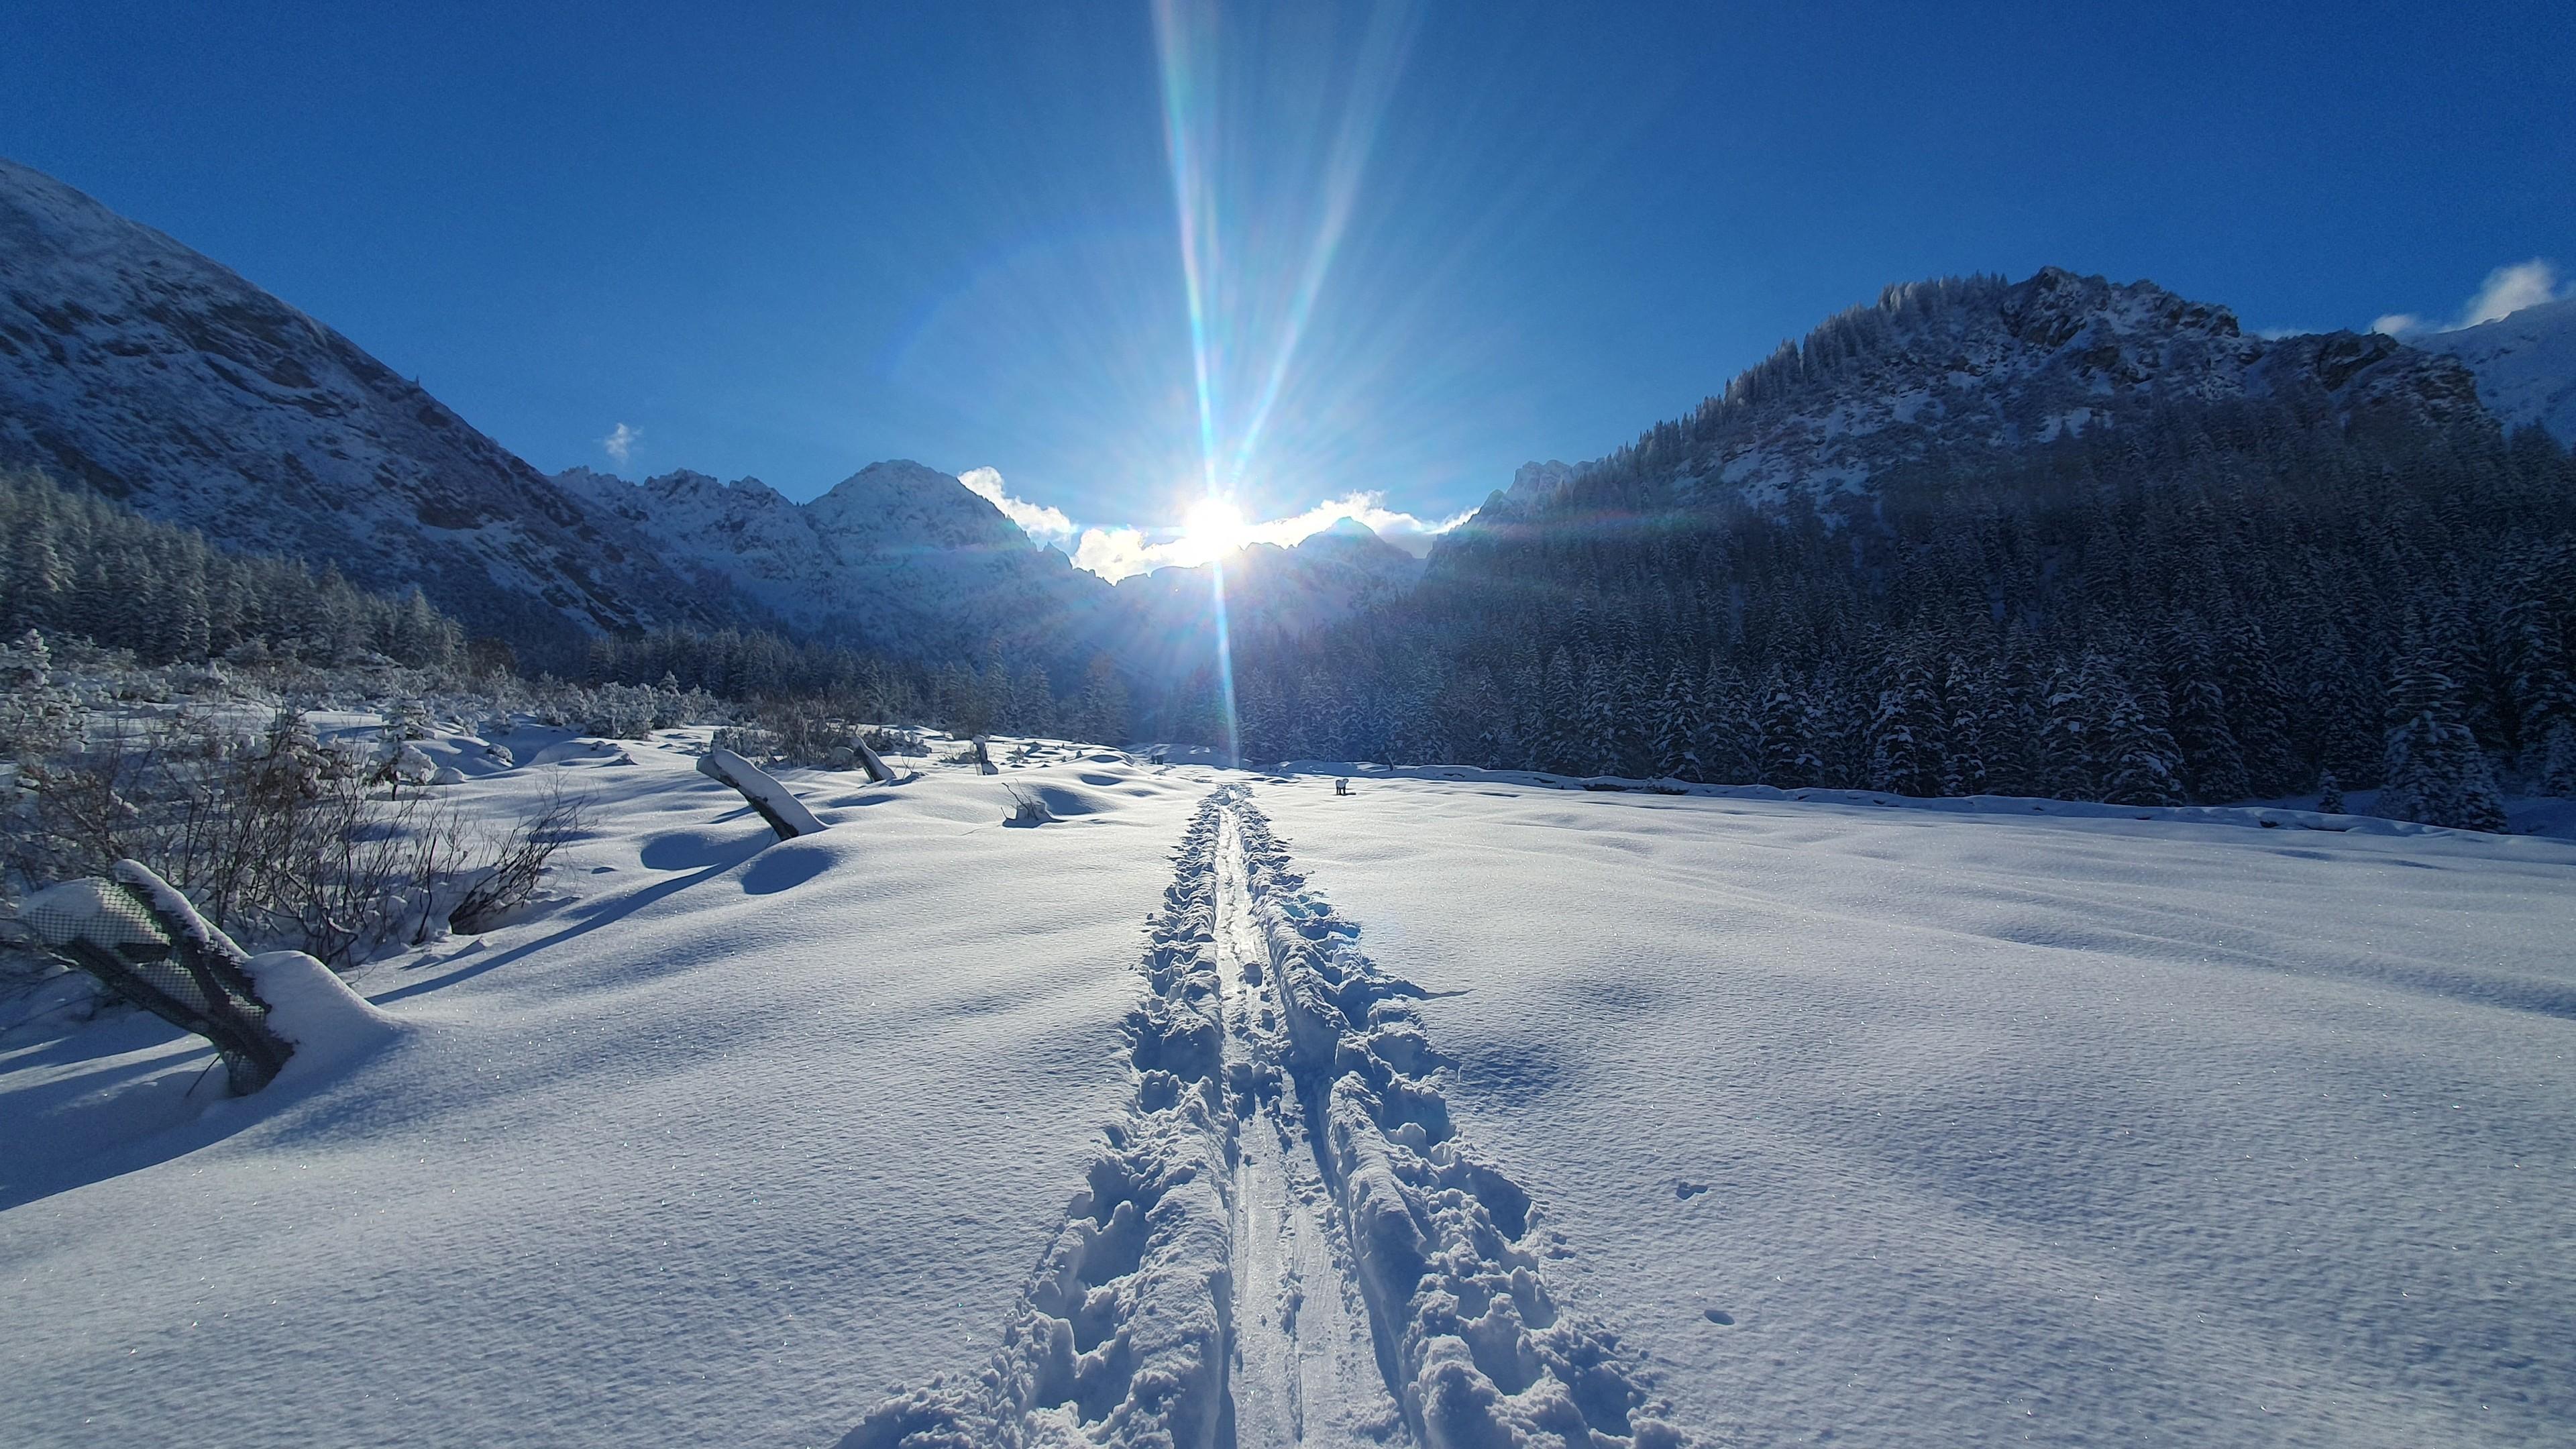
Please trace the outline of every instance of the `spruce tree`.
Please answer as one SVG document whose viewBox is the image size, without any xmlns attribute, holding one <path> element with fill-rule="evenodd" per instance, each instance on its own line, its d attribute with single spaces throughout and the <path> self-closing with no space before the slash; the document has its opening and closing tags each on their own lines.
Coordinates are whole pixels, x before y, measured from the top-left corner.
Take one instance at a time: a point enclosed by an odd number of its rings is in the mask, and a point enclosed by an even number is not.
<svg viewBox="0 0 2576 1449">
<path fill-rule="evenodd" d="M 2346 801 L 2336 776 L 2330 769 L 2322 773 L 2319 780 L 2320 790 L 2320 800 L 2317 808 L 2321 813 L 2338 814 L 2347 813 Z"/>
<path fill-rule="evenodd" d="M 2430 649 L 2420 647 L 2408 656 L 2393 685 L 2378 812 L 2384 817 L 2450 827 L 2491 831 L 2504 830 L 2506 819 L 2487 758 L 2461 718 L 2459 686 L 2438 667 Z"/>
</svg>

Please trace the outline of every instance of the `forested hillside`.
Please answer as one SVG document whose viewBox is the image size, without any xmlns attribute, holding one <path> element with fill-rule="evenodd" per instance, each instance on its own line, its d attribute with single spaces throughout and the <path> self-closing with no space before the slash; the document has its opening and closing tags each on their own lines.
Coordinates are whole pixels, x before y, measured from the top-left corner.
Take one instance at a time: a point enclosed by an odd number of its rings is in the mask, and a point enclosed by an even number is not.
<svg viewBox="0 0 2576 1449">
<path fill-rule="evenodd" d="M 2010 792 L 2150 804 L 2260 797 L 2333 785 L 2477 798 L 2488 757 L 2565 789 L 2575 771 L 2576 469 L 2538 430 L 2345 424 L 2310 400 L 2245 399 L 2161 407 L 2130 425 L 2026 447 L 1904 463 L 1829 514 L 1805 495 L 1674 510 L 1656 435 L 1572 479 L 1543 525 L 1487 527 L 1445 549 L 1414 597 L 1323 636 L 1238 663 L 1242 741 L 1256 757 L 1394 758 L 1741 783 L 1870 788 L 1915 795 Z M 2486 818 L 2472 802 L 2438 807 L 2466 824 Z"/>
<path fill-rule="evenodd" d="M 360 590 L 330 567 L 317 575 L 300 562 L 225 552 L 194 529 L 144 518 L 87 491 L 65 491 L 39 473 L 0 473 L 0 633 L 12 638 L 30 629 L 129 651 L 146 663 L 280 655 L 308 664 L 348 664 L 372 653 L 412 667 L 444 666 L 461 658 L 465 642 L 458 622 L 432 607 L 415 586 L 396 596 Z"/>
</svg>

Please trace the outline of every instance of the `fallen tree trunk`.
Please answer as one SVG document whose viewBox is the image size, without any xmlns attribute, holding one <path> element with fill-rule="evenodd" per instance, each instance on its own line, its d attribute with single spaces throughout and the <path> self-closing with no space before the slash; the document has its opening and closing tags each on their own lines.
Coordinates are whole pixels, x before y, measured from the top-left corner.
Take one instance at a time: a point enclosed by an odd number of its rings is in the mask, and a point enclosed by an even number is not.
<svg viewBox="0 0 2576 1449">
<path fill-rule="evenodd" d="M 796 796 L 783 785 L 732 751 L 718 748 L 699 758 L 698 771 L 735 789 L 783 840 L 818 833 L 827 828 Z"/>
</svg>

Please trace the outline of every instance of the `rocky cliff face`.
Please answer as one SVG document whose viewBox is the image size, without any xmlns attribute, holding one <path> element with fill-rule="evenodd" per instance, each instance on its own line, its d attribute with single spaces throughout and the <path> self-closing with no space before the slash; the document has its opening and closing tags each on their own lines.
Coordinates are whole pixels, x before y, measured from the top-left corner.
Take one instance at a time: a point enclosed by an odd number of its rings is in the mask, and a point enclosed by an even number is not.
<svg viewBox="0 0 2576 1449">
<path fill-rule="evenodd" d="M 474 628 L 531 645 L 566 646 L 584 631 L 734 620 L 740 609 L 725 592 L 692 587 L 620 519 L 600 516 L 344 337 L 200 254 L 30 169 L 0 160 L 0 463 L 43 468 L 64 483 L 86 485 L 150 516 L 195 526 L 225 546 L 331 562 L 372 588 L 417 584 Z"/>
</svg>

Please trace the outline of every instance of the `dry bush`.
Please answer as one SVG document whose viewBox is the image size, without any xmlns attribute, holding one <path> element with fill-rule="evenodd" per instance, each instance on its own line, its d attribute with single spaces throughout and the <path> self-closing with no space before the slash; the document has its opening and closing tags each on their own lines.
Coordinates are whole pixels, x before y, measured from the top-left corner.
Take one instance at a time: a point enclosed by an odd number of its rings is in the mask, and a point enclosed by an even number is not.
<svg viewBox="0 0 2576 1449">
<path fill-rule="evenodd" d="M 1042 796 L 1033 791 L 1017 785 L 1009 785 L 1005 787 L 1012 803 L 1012 814 L 1006 818 L 1005 824 L 1020 826 L 1035 826 L 1054 822 L 1057 818 Z"/>
<path fill-rule="evenodd" d="M 495 843 L 473 841 L 454 811 L 432 791 L 404 787 L 372 753 L 323 746 L 296 710 L 280 710 L 263 730 L 249 736 L 210 715 L 184 711 L 160 718 L 116 722 L 111 731 L 20 762 L 23 786 L 17 807 L 0 819 L 0 868 L 19 891 L 106 871 L 119 858 L 138 859 L 182 891 L 221 929 L 248 945 L 293 947 L 342 968 L 399 942 L 419 943 L 432 937 L 461 882 L 478 880 L 532 847 L 531 823 Z"/>
<path fill-rule="evenodd" d="M 489 864 L 466 888 L 449 914 L 450 926 L 461 934 L 478 934 L 500 924 L 532 895 L 554 853 L 586 830 L 588 823 L 586 803 L 565 793 L 559 780 L 549 777 L 534 811 L 515 822 L 493 847 Z"/>
</svg>

